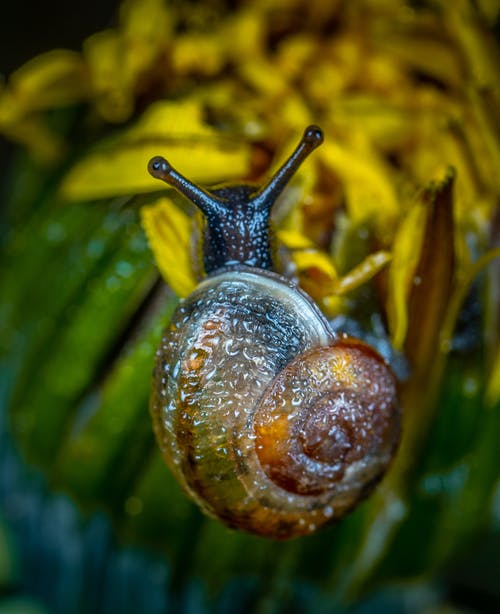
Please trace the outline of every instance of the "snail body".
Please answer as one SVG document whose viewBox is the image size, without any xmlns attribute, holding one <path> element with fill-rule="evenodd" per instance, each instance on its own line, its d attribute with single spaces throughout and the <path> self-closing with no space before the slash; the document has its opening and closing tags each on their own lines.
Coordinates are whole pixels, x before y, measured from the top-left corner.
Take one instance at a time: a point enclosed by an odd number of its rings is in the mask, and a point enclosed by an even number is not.
<svg viewBox="0 0 500 614">
<path fill-rule="evenodd" d="M 247 186 L 233 188 L 247 199 L 233 200 L 229 188 L 208 194 L 189 184 L 160 157 L 150 161 L 150 172 L 188 195 L 194 202 L 203 198 L 208 227 L 205 232 L 204 263 L 208 275 L 176 310 L 157 353 L 151 408 L 155 432 L 163 455 L 183 488 L 205 512 L 231 527 L 274 538 L 286 538 L 310 533 L 345 514 L 367 495 L 384 474 L 392 458 L 399 436 L 399 417 L 394 376 L 378 353 L 362 341 L 335 334 L 313 300 L 294 283 L 271 270 L 268 228 L 270 207 L 298 164 L 322 140 L 319 129 L 310 126 L 293 155 L 263 190 L 256 192 Z M 208 197 L 220 199 L 244 222 L 227 224 L 222 206 L 214 213 L 207 210 Z M 250 215 L 259 218 L 250 229 L 244 218 Z M 225 236 L 241 232 L 232 242 Z"/>
</svg>

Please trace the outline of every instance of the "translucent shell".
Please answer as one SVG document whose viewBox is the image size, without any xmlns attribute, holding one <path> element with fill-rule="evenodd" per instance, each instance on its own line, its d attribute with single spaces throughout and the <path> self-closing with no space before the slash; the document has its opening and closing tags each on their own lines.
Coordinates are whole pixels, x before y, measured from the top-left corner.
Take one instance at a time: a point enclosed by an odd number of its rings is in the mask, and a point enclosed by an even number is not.
<svg viewBox="0 0 500 614">
<path fill-rule="evenodd" d="M 156 433 L 163 455 L 183 487 L 209 515 L 219 518 L 229 526 L 265 536 L 282 539 L 307 534 L 345 514 L 376 485 L 391 461 L 399 436 L 399 414 L 394 377 L 382 358 L 369 346 L 358 340 L 336 337 L 312 300 L 284 277 L 264 270 L 242 267 L 237 271 L 226 271 L 207 278 L 176 311 L 158 349 L 151 409 Z"/>
</svg>

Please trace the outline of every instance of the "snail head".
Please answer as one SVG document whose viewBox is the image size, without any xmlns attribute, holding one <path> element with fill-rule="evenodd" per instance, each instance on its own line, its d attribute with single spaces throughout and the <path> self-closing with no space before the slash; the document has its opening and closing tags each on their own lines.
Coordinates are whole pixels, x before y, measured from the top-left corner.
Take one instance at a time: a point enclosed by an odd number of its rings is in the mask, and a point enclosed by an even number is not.
<svg viewBox="0 0 500 614">
<path fill-rule="evenodd" d="M 203 251 L 205 272 L 209 274 L 218 269 L 239 264 L 266 269 L 272 268 L 272 263 L 269 231 L 271 208 L 298 168 L 308 155 L 324 141 L 321 129 L 311 124 L 305 131 L 296 149 L 264 187 L 260 188 L 248 184 L 223 187 L 211 190 L 204 189 L 194 184 L 173 168 L 165 158 L 157 156 L 150 160 L 148 170 L 152 176 L 163 181 L 185 196 L 202 211 L 206 219 Z"/>
</svg>

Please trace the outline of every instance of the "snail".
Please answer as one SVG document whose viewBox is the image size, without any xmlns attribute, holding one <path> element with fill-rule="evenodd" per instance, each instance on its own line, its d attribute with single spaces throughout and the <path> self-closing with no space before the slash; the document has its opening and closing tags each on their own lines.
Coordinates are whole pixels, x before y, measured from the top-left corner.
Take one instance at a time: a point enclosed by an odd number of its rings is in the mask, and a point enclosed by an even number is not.
<svg viewBox="0 0 500 614">
<path fill-rule="evenodd" d="M 369 494 L 387 470 L 399 441 L 400 419 L 394 374 L 381 356 L 363 341 L 333 332 L 317 305 L 296 283 L 273 271 L 269 232 L 271 207 L 301 163 L 324 139 L 319 127 L 308 126 L 296 149 L 263 189 L 246 184 L 209 190 L 195 186 L 159 155 L 149 161 L 148 171 L 191 200 L 204 213 L 203 252 L 205 278 L 175 312 L 157 351 L 151 407 L 155 434 L 165 460 L 188 495 L 207 513 L 231 527 L 271 538 L 282 539 L 309 534 L 344 515 Z"/>
</svg>

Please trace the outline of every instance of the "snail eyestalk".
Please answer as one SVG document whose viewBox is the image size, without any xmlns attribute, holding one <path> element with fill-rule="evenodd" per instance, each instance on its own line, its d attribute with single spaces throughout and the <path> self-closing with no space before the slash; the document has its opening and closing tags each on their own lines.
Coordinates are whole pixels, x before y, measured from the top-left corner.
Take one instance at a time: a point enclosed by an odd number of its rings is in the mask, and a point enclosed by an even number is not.
<svg viewBox="0 0 500 614">
<path fill-rule="evenodd" d="M 314 125 L 310 125 L 304 132 L 303 136 L 296 149 L 270 180 L 267 185 L 263 187 L 253 199 L 255 203 L 270 209 L 280 194 L 286 186 L 302 163 L 311 153 L 315 149 L 323 143 L 323 134 L 320 128 Z"/>
<path fill-rule="evenodd" d="M 212 195 L 193 183 L 174 169 L 166 159 L 160 156 L 156 156 L 149 161 L 148 168 L 149 173 L 155 178 L 163 181 L 175 189 L 187 198 L 194 204 L 207 216 L 220 211 L 221 203 Z"/>
</svg>

